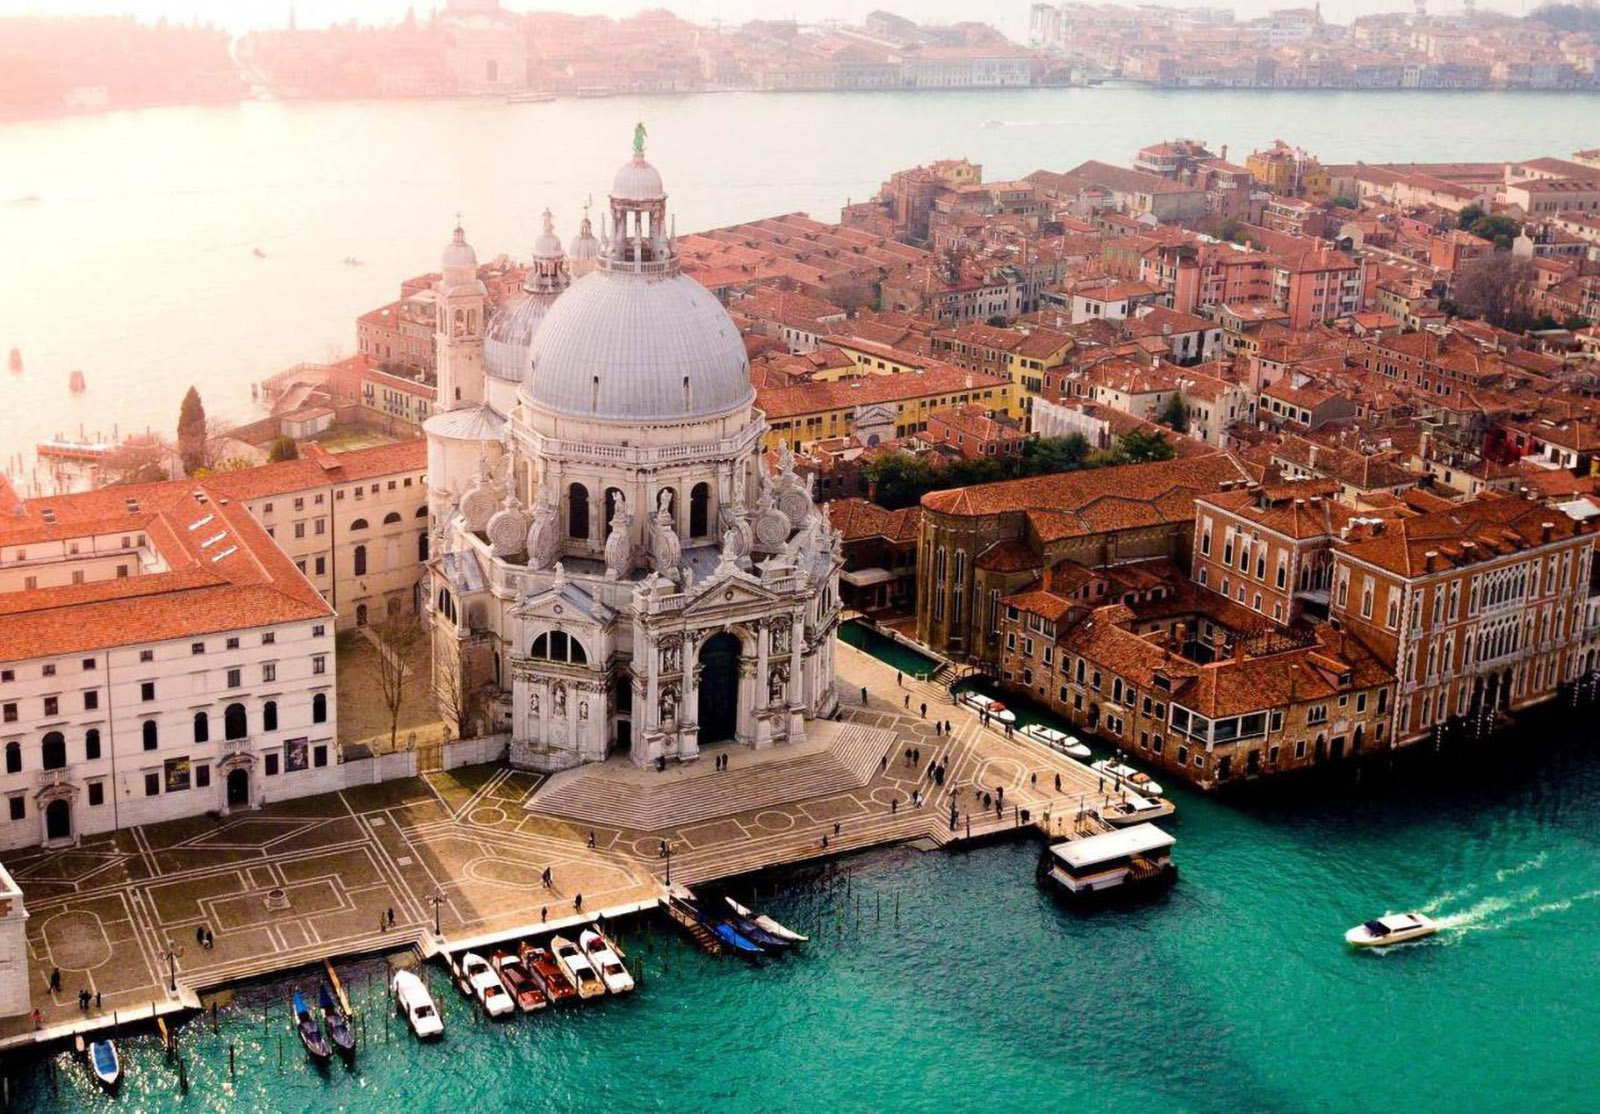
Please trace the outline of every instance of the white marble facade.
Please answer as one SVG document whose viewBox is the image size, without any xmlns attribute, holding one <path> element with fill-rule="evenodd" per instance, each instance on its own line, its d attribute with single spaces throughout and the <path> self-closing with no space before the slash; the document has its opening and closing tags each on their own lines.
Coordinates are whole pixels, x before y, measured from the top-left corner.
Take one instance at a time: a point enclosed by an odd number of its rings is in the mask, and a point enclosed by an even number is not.
<svg viewBox="0 0 1600 1114">
<path fill-rule="evenodd" d="M 760 442 L 765 423 L 754 402 L 742 340 L 720 302 L 678 269 L 660 176 L 643 158 L 643 128 L 636 133 L 634 157 L 617 174 L 593 270 L 552 283 L 548 237 L 541 240 L 539 297 L 548 301 L 532 331 L 514 403 L 503 413 L 475 377 L 485 376 L 481 340 L 459 335 L 458 309 L 463 286 L 457 242 L 439 334 L 442 412 L 427 424 L 435 549 L 430 610 L 437 630 L 462 648 L 487 646 L 489 701 L 512 734 L 512 762 L 523 767 L 554 771 L 624 752 L 637 764 L 692 759 L 713 742 L 762 747 L 804 739 L 808 721 L 835 711 L 832 641 L 838 620 L 839 540 L 786 456 L 775 475 L 763 466 Z"/>
</svg>

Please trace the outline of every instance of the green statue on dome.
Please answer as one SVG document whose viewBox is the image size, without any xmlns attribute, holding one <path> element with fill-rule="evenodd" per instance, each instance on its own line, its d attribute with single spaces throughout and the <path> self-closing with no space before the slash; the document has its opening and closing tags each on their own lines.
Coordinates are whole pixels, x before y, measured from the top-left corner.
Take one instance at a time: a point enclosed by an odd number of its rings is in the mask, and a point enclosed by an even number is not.
<svg viewBox="0 0 1600 1114">
<path fill-rule="evenodd" d="M 635 157 L 642 159 L 644 155 L 644 148 L 647 131 L 645 126 L 642 121 L 638 121 L 635 126 L 633 140 L 633 149 Z"/>
</svg>

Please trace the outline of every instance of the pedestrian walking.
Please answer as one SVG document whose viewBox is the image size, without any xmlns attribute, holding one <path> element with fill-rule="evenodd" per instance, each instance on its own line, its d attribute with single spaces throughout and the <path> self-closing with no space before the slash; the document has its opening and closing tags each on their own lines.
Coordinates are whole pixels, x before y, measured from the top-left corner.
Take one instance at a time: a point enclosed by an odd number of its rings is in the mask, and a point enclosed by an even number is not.
<svg viewBox="0 0 1600 1114">
<path fill-rule="evenodd" d="M 1037 782 L 1037 772 L 1030 773 L 1030 784 L 1036 786 Z"/>
<path fill-rule="evenodd" d="M 547 922 L 548 910 L 547 906 L 541 906 L 541 923 Z"/>
<path fill-rule="evenodd" d="M 94 997 L 94 1005 L 96 1009 L 100 1009 L 102 1005 L 102 996 L 100 991 L 96 990 Z"/>
<path fill-rule="evenodd" d="M 1061 778 L 1059 773 L 1055 773 L 1055 790 L 1058 794 L 1061 790 Z"/>
<path fill-rule="evenodd" d="M 997 787 L 997 799 L 1003 806 L 1004 794 L 1004 788 L 1003 785 Z"/>
<path fill-rule="evenodd" d="M 904 697 L 904 701 L 903 701 L 905 709 L 909 710 L 910 693 L 907 693 Z"/>
<path fill-rule="evenodd" d="M 898 802 L 898 798 L 894 798 L 891 802 L 891 813 L 893 814 L 897 813 Z"/>
<path fill-rule="evenodd" d="M 926 718 L 927 710 L 927 705 L 925 701 L 920 704 L 920 718 Z"/>
<path fill-rule="evenodd" d="M 396 918 L 394 910 L 392 906 L 387 908 L 387 919 L 388 923 L 391 927 L 395 925 Z"/>
<path fill-rule="evenodd" d="M 204 926 L 197 926 L 195 930 L 195 937 L 197 945 L 203 946 L 204 940 Z"/>
<path fill-rule="evenodd" d="M 903 687 L 903 676 L 902 672 L 898 671 L 896 673 L 896 681 L 897 687 Z"/>
<path fill-rule="evenodd" d="M 581 893 L 575 895 L 574 902 L 574 906 L 575 910 L 581 912 L 583 900 Z"/>
<path fill-rule="evenodd" d="M 380 912 L 379 918 L 380 932 L 382 933 L 387 931 L 387 921 L 385 915 Z"/>
<path fill-rule="evenodd" d="M 660 841 L 659 846 L 658 857 L 663 858 L 667 855 L 667 846 L 664 839 Z"/>
<path fill-rule="evenodd" d="M 827 834 L 823 834 L 821 838 L 821 846 L 825 851 L 828 847 L 829 843 Z"/>
<path fill-rule="evenodd" d="M 596 845 L 596 839 L 594 830 L 590 830 L 587 839 L 587 847 L 592 850 Z"/>
<path fill-rule="evenodd" d="M 839 835 L 841 831 L 841 823 L 838 821 L 836 821 L 833 826 L 833 831 L 835 836 Z"/>
<path fill-rule="evenodd" d="M 40 1009 L 36 1007 L 33 1011 L 33 1018 L 35 1029 L 36 1031 L 42 1028 L 42 1014 Z"/>
<path fill-rule="evenodd" d="M 214 946 L 214 936 L 211 930 L 208 927 L 205 931 L 205 946 L 208 950 Z"/>
<path fill-rule="evenodd" d="M 52 968 L 49 980 L 50 990 L 59 992 L 61 985 L 61 977 L 59 968 Z"/>
<path fill-rule="evenodd" d="M 881 772 L 886 771 L 887 765 L 887 754 L 885 754 L 881 757 L 880 766 Z"/>
<path fill-rule="evenodd" d="M 944 732 L 946 736 L 951 735 L 952 727 L 950 720 L 944 720 Z"/>
<path fill-rule="evenodd" d="M 861 695 L 861 705 L 866 706 L 868 702 L 868 691 L 866 686 L 862 686 L 860 691 Z"/>
</svg>

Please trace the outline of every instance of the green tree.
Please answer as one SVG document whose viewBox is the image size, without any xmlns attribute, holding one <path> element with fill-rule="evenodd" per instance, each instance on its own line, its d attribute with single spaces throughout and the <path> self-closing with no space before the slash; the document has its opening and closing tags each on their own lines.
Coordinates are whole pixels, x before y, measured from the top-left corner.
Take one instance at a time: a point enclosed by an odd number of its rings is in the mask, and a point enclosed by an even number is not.
<svg viewBox="0 0 1600 1114">
<path fill-rule="evenodd" d="M 1129 463 L 1169 460 L 1176 456 L 1176 451 L 1162 432 L 1135 430 L 1121 437 L 1119 447 L 1121 456 Z"/>
<path fill-rule="evenodd" d="M 1237 219 L 1228 218 L 1218 226 L 1216 234 L 1218 239 L 1237 243 L 1241 242 L 1243 234 L 1243 226 Z"/>
<path fill-rule="evenodd" d="M 1180 393 L 1174 395 L 1167 405 L 1158 419 L 1160 423 L 1168 426 L 1178 433 L 1186 433 L 1188 429 L 1187 407 Z"/>
<path fill-rule="evenodd" d="M 279 436 L 272 442 L 268 459 L 270 463 L 298 459 L 298 447 L 293 438 L 286 436 Z"/>
<path fill-rule="evenodd" d="M 1063 437 L 1034 439 L 1025 444 L 1020 459 L 1019 473 L 1023 475 L 1045 475 L 1075 470 L 1083 467 L 1091 451 L 1091 445 L 1081 433 L 1073 433 Z"/>
<path fill-rule="evenodd" d="M 874 490 L 874 501 L 885 508 L 896 509 L 913 505 L 937 482 L 935 469 L 928 462 L 909 453 L 899 452 L 880 457 L 869 464 L 865 470 L 867 480 Z"/>
<path fill-rule="evenodd" d="M 1347 196 L 1341 195 L 1331 198 L 1329 203 L 1333 206 L 1353 210 L 1358 210 L 1360 206 L 1358 201 Z"/>
<path fill-rule="evenodd" d="M 178 452 L 186 473 L 191 474 L 206 465 L 207 447 L 207 422 L 204 406 L 195 387 L 191 386 L 182 400 L 177 428 Z"/>
<path fill-rule="evenodd" d="M 1530 307 L 1537 272 L 1531 260 L 1518 258 L 1504 252 L 1496 252 L 1469 261 L 1462 267 L 1454 282 L 1451 293 L 1455 308 L 1462 316 L 1479 317 L 1498 327 L 1520 332 L 1527 328 L 1534 318 Z"/>
</svg>

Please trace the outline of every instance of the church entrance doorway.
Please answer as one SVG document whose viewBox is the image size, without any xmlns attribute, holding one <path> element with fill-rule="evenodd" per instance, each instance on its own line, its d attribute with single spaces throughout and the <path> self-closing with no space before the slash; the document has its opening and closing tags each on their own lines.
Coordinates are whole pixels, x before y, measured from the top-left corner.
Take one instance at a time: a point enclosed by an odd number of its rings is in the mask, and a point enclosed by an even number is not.
<svg viewBox="0 0 1600 1114">
<path fill-rule="evenodd" d="M 70 804 L 64 799 L 57 799 L 48 803 L 45 810 L 46 839 L 51 841 L 69 839 L 72 835 Z"/>
<path fill-rule="evenodd" d="M 227 803 L 229 807 L 238 807 L 248 805 L 249 801 L 249 772 L 243 769 L 235 769 L 228 774 L 227 781 Z"/>
<path fill-rule="evenodd" d="M 699 652 L 700 667 L 698 707 L 699 739 L 702 744 L 723 741 L 734 737 L 737 721 L 739 693 L 739 668 L 741 645 L 739 637 L 723 631 L 707 640 Z"/>
</svg>

